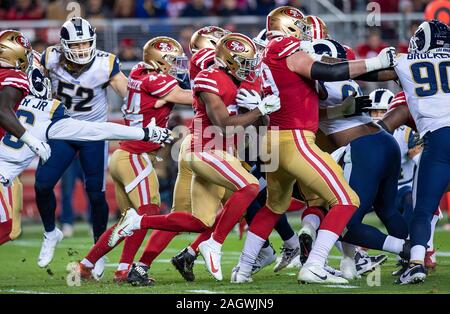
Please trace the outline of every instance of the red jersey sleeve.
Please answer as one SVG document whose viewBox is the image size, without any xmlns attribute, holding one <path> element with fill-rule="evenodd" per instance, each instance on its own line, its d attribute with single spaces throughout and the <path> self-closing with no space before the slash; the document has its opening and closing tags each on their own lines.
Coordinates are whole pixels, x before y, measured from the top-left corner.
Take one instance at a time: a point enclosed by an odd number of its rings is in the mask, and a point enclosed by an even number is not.
<svg viewBox="0 0 450 314">
<path fill-rule="evenodd" d="M 290 36 L 286 37 L 284 36 L 276 37 L 269 42 L 270 49 L 268 49 L 271 58 L 276 59 L 283 59 L 296 52 L 300 49 L 300 40 L 294 37 Z"/>
<path fill-rule="evenodd" d="M 10 69 L 1 69 L 0 74 L 0 87 L 2 88 L 6 86 L 8 86 L 13 87 L 18 89 L 22 92 L 24 97 L 29 94 L 29 84 L 27 76 L 22 72 L 18 70 Z"/>
<path fill-rule="evenodd" d="M 213 93 L 217 95 L 221 96 L 220 88 L 221 84 L 220 83 L 220 78 L 218 74 L 218 70 L 214 69 L 209 69 L 211 70 L 206 70 L 202 71 L 198 74 L 194 80 L 193 90 L 194 94 L 200 92 L 206 92 Z"/>
<path fill-rule="evenodd" d="M 191 79 L 195 79 L 195 78 L 199 72 L 206 69 L 214 63 L 215 55 L 215 50 L 211 48 L 203 48 L 199 50 L 191 57 L 190 62 L 190 77 Z"/>
<path fill-rule="evenodd" d="M 151 74 L 143 80 L 141 87 L 143 91 L 153 96 L 158 98 L 163 97 L 173 90 L 178 84 L 177 80 L 170 75 L 162 74 Z"/>
</svg>

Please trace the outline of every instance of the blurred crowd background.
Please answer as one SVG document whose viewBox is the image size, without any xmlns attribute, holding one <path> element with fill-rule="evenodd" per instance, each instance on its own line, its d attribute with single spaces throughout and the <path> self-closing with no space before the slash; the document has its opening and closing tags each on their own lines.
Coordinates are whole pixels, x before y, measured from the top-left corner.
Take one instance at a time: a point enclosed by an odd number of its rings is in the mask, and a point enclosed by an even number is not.
<svg viewBox="0 0 450 314">
<path fill-rule="evenodd" d="M 385 47 L 391 45 L 396 47 L 399 52 L 406 52 L 409 39 L 419 24 L 426 18 L 438 17 L 449 24 L 450 8 L 449 0 L 284 0 L 88 0 L 80 1 L 56 0 L 0 0 L 0 29 L 19 29 L 30 39 L 35 50 L 42 52 L 50 45 L 58 44 L 61 24 L 70 16 L 81 16 L 89 20 L 97 30 L 97 48 L 117 54 L 122 63 L 122 69 L 126 75 L 136 63 L 142 59 L 142 47 L 150 38 L 162 35 L 176 38 L 183 46 L 186 54 L 190 57 L 189 43 L 192 32 L 205 25 L 217 25 L 229 30 L 245 33 L 250 36 L 254 36 L 265 27 L 265 16 L 274 8 L 281 5 L 290 5 L 299 8 L 306 14 L 319 15 L 326 23 L 331 37 L 354 48 L 358 58 L 365 58 L 374 56 Z M 61 223 L 70 226 L 75 219 L 89 217 L 89 211 L 82 187 L 82 173 L 76 161 L 67 172 L 57 190 Z M 160 179 L 162 206 L 163 210 L 170 210 L 173 186 L 177 171 L 177 164 L 168 156 L 170 147 L 160 152 L 164 160 L 155 165 Z M 21 177 L 24 184 L 24 202 L 25 216 L 38 220 L 34 197 L 34 165 Z M 109 96 L 110 100 L 110 121 L 122 122 L 120 108 L 122 101 L 112 91 Z M 170 120 L 171 125 L 188 124 L 192 113 L 175 109 Z M 388 86 L 394 93 L 400 89 L 394 82 L 386 84 L 373 83 L 361 85 L 366 94 L 376 88 Z M 112 213 L 117 210 L 111 181 L 108 181 L 106 193 Z M 110 152 L 117 148 L 117 143 L 110 143 Z M 377 15 L 372 12 L 378 5 L 381 14 Z"/>
</svg>

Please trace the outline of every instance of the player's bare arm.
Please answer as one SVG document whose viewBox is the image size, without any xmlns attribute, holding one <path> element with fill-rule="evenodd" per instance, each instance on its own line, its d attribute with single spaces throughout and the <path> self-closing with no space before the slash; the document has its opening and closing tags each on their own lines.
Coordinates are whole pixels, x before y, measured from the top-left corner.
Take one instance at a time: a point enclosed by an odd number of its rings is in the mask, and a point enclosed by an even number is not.
<svg viewBox="0 0 450 314">
<path fill-rule="evenodd" d="M 188 89 L 182 89 L 181 87 L 177 86 L 167 94 L 159 99 L 165 102 L 161 102 L 154 107 L 158 108 L 161 107 L 166 103 L 174 103 L 183 105 L 187 105 L 191 106 L 193 101 L 193 98 L 192 91 Z"/>
<path fill-rule="evenodd" d="M 20 122 L 14 112 L 14 105 L 21 101 L 22 97 L 22 93 L 17 88 L 5 86 L 0 92 L 0 126 L 9 133 L 19 138 L 25 133 L 25 129 Z"/>
<path fill-rule="evenodd" d="M 386 130 L 391 133 L 392 133 L 399 127 L 407 124 L 410 114 L 409 109 L 405 106 L 400 106 L 388 111 L 383 117 L 380 121 L 386 126 Z"/>
<path fill-rule="evenodd" d="M 113 76 L 110 81 L 110 84 L 114 91 L 122 98 L 126 97 L 127 89 L 127 85 L 128 81 L 127 77 L 122 73 L 124 72 L 120 72 Z"/>
<path fill-rule="evenodd" d="M 355 80 L 359 80 L 371 82 L 379 82 L 386 81 L 395 80 L 399 79 L 394 69 L 390 68 L 391 69 L 386 69 L 375 71 L 369 72 L 362 75 L 356 77 Z"/>
</svg>

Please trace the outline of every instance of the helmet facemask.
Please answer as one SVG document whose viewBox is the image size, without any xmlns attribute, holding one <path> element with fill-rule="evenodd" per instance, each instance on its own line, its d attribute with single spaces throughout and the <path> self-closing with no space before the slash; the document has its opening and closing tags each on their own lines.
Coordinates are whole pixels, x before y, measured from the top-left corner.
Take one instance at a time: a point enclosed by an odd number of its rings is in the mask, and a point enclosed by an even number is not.
<svg viewBox="0 0 450 314">
<path fill-rule="evenodd" d="M 86 40 L 75 40 L 71 41 L 63 39 L 61 39 L 61 43 L 63 48 L 64 55 L 66 59 L 74 63 L 83 65 L 87 64 L 93 60 L 95 56 L 96 48 L 96 34 L 94 34 L 92 39 Z M 77 44 L 81 44 L 83 43 L 90 43 L 90 46 L 86 48 L 71 48 L 71 45 Z"/>
<path fill-rule="evenodd" d="M 239 56 L 235 56 L 234 59 L 238 65 L 238 69 L 235 72 L 235 76 L 241 81 L 246 81 L 251 83 L 255 82 L 259 75 L 260 71 L 260 59 L 258 53 L 255 58 L 244 58 Z"/>
<path fill-rule="evenodd" d="M 163 58 L 170 66 L 170 67 L 167 73 L 179 81 L 182 82 L 187 78 L 188 74 L 188 58 L 183 54 L 180 56 L 176 56 L 168 54 L 163 57 Z"/>
</svg>

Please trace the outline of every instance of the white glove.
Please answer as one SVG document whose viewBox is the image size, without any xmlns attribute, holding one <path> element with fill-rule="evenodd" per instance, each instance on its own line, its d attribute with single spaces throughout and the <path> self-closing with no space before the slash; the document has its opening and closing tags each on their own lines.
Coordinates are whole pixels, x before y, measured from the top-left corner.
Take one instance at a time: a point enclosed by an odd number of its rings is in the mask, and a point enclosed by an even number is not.
<svg viewBox="0 0 450 314">
<path fill-rule="evenodd" d="M 276 95 L 272 94 L 263 98 L 257 107 L 260 111 L 262 115 L 267 115 L 272 113 L 280 109 L 281 105 L 280 102 L 280 98 Z"/>
<path fill-rule="evenodd" d="M 396 51 L 394 47 L 389 47 L 385 48 L 381 51 L 380 52 L 377 57 L 370 58 L 365 60 L 367 72 L 370 72 L 395 66 L 397 63 L 396 55 Z"/>
<path fill-rule="evenodd" d="M 39 156 L 42 161 L 42 163 L 44 163 L 50 158 L 51 154 L 51 149 L 49 145 L 45 142 L 40 140 L 35 137 L 30 133 L 26 130 L 25 132 L 20 139 L 24 143 L 29 146 L 29 147 L 33 152 Z"/>
<path fill-rule="evenodd" d="M 253 90 L 240 89 L 236 97 L 236 101 L 238 106 L 241 107 L 251 110 L 255 109 L 261 101 L 261 98 L 259 93 Z"/>
<path fill-rule="evenodd" d="M 156 126 L 156 122 L 154 117 L 153 117 L 148 125 L 144 128 L 145 136 L 143 140 L 146 141 L 155 143 L 159 144 L 164 147 L 166 145 L 164 144 L 169 144 L 175 139 L 172 137 L 172 133 L 169 129 Z"/>
</svg>

